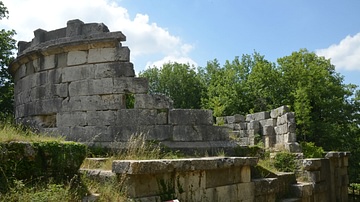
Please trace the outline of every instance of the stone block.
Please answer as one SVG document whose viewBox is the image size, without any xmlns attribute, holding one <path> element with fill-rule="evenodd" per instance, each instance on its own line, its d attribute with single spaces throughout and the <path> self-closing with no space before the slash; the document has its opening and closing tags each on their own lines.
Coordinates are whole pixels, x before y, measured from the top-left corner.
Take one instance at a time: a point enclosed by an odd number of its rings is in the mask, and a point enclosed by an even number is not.
<svg viewBox="0 0 360 202">
<path fill-rule="evenodd" d="M 243 181 L 242 177 L 247 178 L 246 174 L 250 174 L 247 169 L 244 169 L 244 171 L 242 174 L 242 166 L 237 167 L 233 166 L 234 167 L 227 167 L 220 169 L 212 169 L 206 170 L 206 188 L 211 188 L 223 186 L 240 183 Z M 217 177 L 220 176 L 222 177 Z M 243 179 L 246 180 L 248 179 Z"/>
<path fill-rule="evenodd" d="M 247 125 L 247 129 L 250 130 L 259 130 L 260 129 L 260 125 L 259 121 L 253 120 L 251 120 Z"/>
<path fill-rule="evenodd" d="M 300 153 L 302 151 L 300 145 L 296 142 L 292 142 L 290 143 L 284 143 L 285 149 L 290 152 L 295 153 Z"/>
<path fill-rule="evenodd" d="M 189 172 L 177 172 L 175 177 L 176 181 L 175 186 L 175 194 L 180 201 L 204 201 L 204 198 L 203 193 L 205 189 L 205 181 L 206 183 L 205 175 L 205 171 L 201 171 L 195 170 L 197 171 Z"/>
<path fill-rule="evenodd" d="M 125 62 L 129 62 L 130 58 L 130 51 L 128 47 L 117 47 L 115 48 L 104 48 L 90 49 L 88 55 L 88 63 L 96 63 L 109 62 L 120 61 Z"/>
<path fill-rule="evenodd" d="M 321 179 L 320 175 L 321 177 L 320 172 L 321 171 L 310 171 L 312 172 L 307 172 L 308 176 L 308 180 L 309 178 L 310 182 L 318 183 L 322 180 Z"/>
<path fill-rule="evenodd" d="M 141 78 L 123 77 L 118 77 L 120 78 L 115 78 L 113 79 L 114 87 L 113 92 L 116 93 L 126 93 L 143 94 L 147 94 L 148 90 L 148 80 L 145 78 Z"/>
<path fill-rule="evenodd" d="M 87 125 L 86 118 L 87 113 L 85 112 L 60 112 L 62 113 L 58 113 L 56 118 L 57 122 L 56 125 L 60 127 L 64 127 L 69 126 L 69 127 L 80 126 L 85 126 Z"/>
<path fill-rule="evenodd" d="M 241 167 L 241 181 L 242 183 L 246 183 L 251 182 L 251 170 L 250 166 L 245 166 Z"/>
<path fill-rule="evenodd" d="M 85 23 L 77 19 L 73 20 L 69 20 L 67 23 L 66 32 L 66 37 L 74 37 L 82 34 L 82 27 L 84 24 Z"/>
<path fill-rule="evenodd" d="M 15 73 L 14 77 L 14 81 L 16 82 L 22 78 L 26 76 L 26 68 L 25 64 L 24 64 L 20 66 Z"/>
<path fill-rule="evenodd" d="M 87 143 L 104 142 L 114 142 L 114 137 L 113 135 L 107 126 L 72 126 L 74 127 L 70 127 L 70 132 L 66 137 L 67 140 L 71 140 L 74 141 Z"/>
<path fill-rule="evenodd" d="M 274 147 L 274 146 L 276 142 L 276 137 L 274 136 L 265 136 L 264 138 L 264 142 L 265 148 L 270 148 Z"/>
<path fill-rule="evenodd" d="M 62 53 L 56 54 L 56 67 L 59 69 L 63 69 L 61 68 L 67 67 L 67 53 L 66 52 Z"/>
<path fill-rule="evenodd" d="M 173 107 L 173 101 L 168 97 L 164 95 L 154 94 L 135 94 L 135 101 L 134 108 L 139 109 L 172 109 Z"/>
<path fill-rule="evenodd" d="M 259 120 L 257 121 L 264 120 L 270 118 L 270 112 L 263 111 L 265 112 L 260 112 L 252 114 L 252 119 L 255 120 Z"/>
<path fill-rule="evenodd" d="M 124 126 L 120 126 L 116 125 L 114 126 L 110 126 L 109 129 L 110 129 L 110 133 L 114 136 L 114 141 L 117 142 L 126 142 L 130 140 L 130 138 L 134 138 L 146 133 L 141 133 L 143 132 L 140 128 L 140 127 L 136 125 L 130 126 L 128 125 Z"/>
<path fill-rule="evenodd" d="M 87 51 L 70 51 L 69 53 L 68 51 L 67 60 L 67 66 L 70 66 L 84 64 L 87 62 Z"/>
<path fill-rule="evenodd" d="M 288 131 L 291 133 L 295 133 L 296 131 L 296 124 L 294 123 L 289 122 L 287 123 Z"/>
<path fill-rule="evenodd" d="M 129 126 L 136 125 L 134 126 L 151 125 L 155 125 L 157 120 L 157 114 L 158 116 L 157 110 L 133 109 L 121 109 L 123 110 L 118 110 L 116 113 L 116 124 L 118 125 L 125 126 Z"/>
<path fill-rule="evenodd" d="M 157 110 L 156 123 L 158 125 L 165 125 L 169 124 L 168 117 L 168 113 L 170 113 L 166 110 Z"/>
<path fill-rule="evenodd" d="M 278 125 L 286 124 L 290 122 L 291 123 L 295 123 L 295 114 L 292 112 L 288 112 L 282 115 L 283 116 L 278 117 L 277 124 Z"/>
<path fill-rule="evenodd" d="M 115 112 L 113 111 L 88 111 L 86 117 L 86 121 L 87 125 L 92 126 L 106 126 L 115 125 L 115 119 L 116 121 Z"/>
<path fill-rule="evenodd" d="M 261 133 L 265 136 L 271 136 L 275 135 L 274 127 L 269 125 L 265 125 L 263 128 L 263 133 Z"/>
<path fill-rule="evenodd" d="M 43 61 L 41 66 L 41 70 L 45 70 L 52 69 L 56 67 L 55 59 L 55 55 L 47 55 L 49 56 L 45 56 L 43 57 Z"/>
<path fill-rule="evenodd" d="M 278 108 L 271 110 L 270 115 L 271 118 L 276 118 L 283 115 L 288 112 L 290 111 L 289 107 L 285 105 L 286 106 L 282 106 Z"/>
<path fill-rule="evenodd" d="M 140 128 L 140 132 L 141 130 L 146 136 L 149 140 L 162 141 L 167 141 L 172 139 L 173 126 L 169 125 L 157 125 L 153 126 L 144 126 Z"/>
<path fill-rule="evenodd" d="M 48 99 L 38 100 L 32 103 L 32 107 L 34 108 L 34 113 L 37 114 L 43 114 L 56 113 L 60 111 L 61 110 L 62 98 L 52 98 Z"/>
<path fill-rule="evenodd" d="M 63 70 L 62 78 L 62 82 L 67 82 L 83 80 L 89 79 L 93 79 L 95 76 L 95 68 L 93 64 L 88 64 L 90 65 L 84 65 L 78 66 L 68 67 Z"/>
<path fill-rule="evenodd" d="M 186 125 L 175 125 L 173 128 L 173 141 L 202 141 L 202 135 L 195 127 Z"/>
<path fill-rule="evenodd" d="M 226 119 L 226 123 L 231 124 L 233 124 L 235 121 L 235 117 L 233 116 L 226 116 L 225 119 Z"/>
<path fill-rule="evenodd" d="M 286 133 L 290 132 L 290 131 L 287 124 L 282 124 L 284 125 L 279 125 L 275 127 L 274 126 L 275 132 L 277 135 L 282 135 Z"/>
<path fill-rule="evenodd" d="M 69 84 L 69 95 L 70 97 L 88 95 L 110 94 L 112 94 L 114 86 L 113 87 L 113 82 L 111 78 L 106 78 L 102 79 L 97 79 L 93 80 L 91 79 L 78 81 L 74 81 Z"/>
<path fill-rule="evenodd" d="M 213 125 L 213 120 L 212 111 L 210 110 L 190 109 L 174 109 L 169 111 L 169 123 L 175 125 Z"/>
<path fill-rule="evenodd" d="M 234 124 L 234 130 L 246 130 L 247 128 L 247 123 L 243 122 L 239 123 Z"/>
<path fill-rule="evenodd" d="M 62 101 L 62 110 L 66 112 L 69 111 L 86 111 L 107 110 L 114 110 L 125 109 L 124 96 L 125 95 L 119 94 L 112 94 L 108 95 L 102 95 L 82 96 L 78 96 L 67 98 Z"/>
<path fill-rule="evenodd" d="M 134 77 L 135 75 L 133 64 L 130 62 L 114 62 L 110 63 L 105 63 L 95 64 L 95 78 L 103 78 L 122 77 Z"/>
<path fill-rule="evenodd" d="M 292 132 L 287 132 L 289 133 L 286 133 L 282 136 L 284 136 L 284 142 L 296 142 L 296 133 Z"/>
<path fill-rule="evenodd" d="M 58 84 L 62 82 L 62 75 L 63 69 L 57 69 L 59 68 L 53 70 L 49 70 L 48 73 L 48 83 L 51 84 Z"/>
<path fill-rule="evenodd" d="M 229 135 L 228 131 L 225 127 L 213 126 L 208 126 L 201 125 L 197 126 L 193 126 L 198 132 L 202 137 L 202 140 L 205 141 L 217 141 L 224 140 L 222 141 L 229 140 Z"/>
</svg>

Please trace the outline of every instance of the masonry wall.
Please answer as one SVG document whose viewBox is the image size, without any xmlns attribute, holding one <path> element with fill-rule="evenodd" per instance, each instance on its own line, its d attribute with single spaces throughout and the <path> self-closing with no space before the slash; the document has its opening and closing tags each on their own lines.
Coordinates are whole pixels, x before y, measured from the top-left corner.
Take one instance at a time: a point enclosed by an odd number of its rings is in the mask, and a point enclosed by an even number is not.
<svg viewBox="0 0 360 202">
<path fill-rule="evenodd" d="M 238 114 L 231 116 L 221 117 L 217 117 L 216 121 L 217 125 L 223 125 L 231 130 L 231 136 L 239 141 L 243 145 L 253 145 L 260 141 L 264 142 L 265 148 L 269 149 L 278 150 L 282 150 L 284 149 L 291 152 L 301 152 L 301 149 L 299 145 L 296 141 L 296 129 L 295 116 L 294 112 L 290 112 L 288 106 L 281 106 L 281 107 L 268 111 L 260 112 L 252 114 L 249 114 L 245 116 Z"/>
<path fill-rule="evenodd" d="M 109 32 L 108 28 L 103 23 L 92 23 L 86 24 L 79 20 L 72 20 L 67 22 L 67 27 L 51 31 L 47 31 L 39 29 L 34 31 L 35 38 L 30 42 L 19 42 L 18 56 L 9 68 L 15 82 L 15 117 L 18 122 L 28 125 L 41 131 L 65 136 L 69 140 L 110 147 L 124 147 L 131 135 L 145 133 L 147 139 L 160 141 L 168 147 L 183 151 L 194 150 L 208 150 L 235 147 L 234 143 L 230 142 L 226 127 L 213 127 L 213 119 L 211 110 L 197 110 L 173 109 L 172 100 L 165 96 L 148 94 L 148 79 L 135 77 L 134 66 L 130 61 L 130 49 L 122 44 L 127 38 L 120 32 Z"/>
<path fill-rule="evenodd" d="M 155 160 L 117 160 L 113 162 L 112 172 L 117 174 L 118 178 L 123 184 L 124 192 L 128 197 L 137 201 L 164 201 L 174 199 L 181 201 L 255 201 L 263 202 L 278 201 L 291 201 L 304 202 L 317 201 L 344 202 L 348 201 L 347 189 L 348 183 L 348 175 L 347 170 L 349 153 L 345 152 L 328 152 L 324 158 L 312 159 L 303 159 L 303 178 L 304 182 L 297 182 L 294 173 L 275 173 L 263 178 L 256 178 L 252 176 L 251 169 L 257 165 L 257 158 L 251 157 L 212 157 L 191 159 Z"/>
</svg>

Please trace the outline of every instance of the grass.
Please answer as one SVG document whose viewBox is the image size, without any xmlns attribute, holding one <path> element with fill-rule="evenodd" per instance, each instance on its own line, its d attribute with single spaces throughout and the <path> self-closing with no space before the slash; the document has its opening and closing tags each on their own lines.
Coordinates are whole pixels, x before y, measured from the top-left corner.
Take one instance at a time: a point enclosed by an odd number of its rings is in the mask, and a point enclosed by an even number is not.
<svg viewBox="0 0 360 202">
<path fill-rule="evenodd" d="M 112 151 L 108 158 L 107 158 L 102 161 L 96 161 L 89 159 L 85 159 L 81 167 L 87 169 L 96 169 L 111 170 L 113 160 L 137 160 L 160 159 L 176 159 L 186 157 L 181 153 L 168 150 L 163 146 L 159 143 L 154 141 L 147 141 L 146 134 L 135 134 L 131 136 L 129 141 L 126 146 L 127 149 L 122 151 Z"/>
<path fill-rule="evenodd" d="M 27 142 L 35 142 L 42 141 L 40 142 L 49 141 L 63 141 L 66 140 L 62 137 L 57 137 L 46 135 L 41 133 L 37 133 L 33 132 L 30 128 L 20 125 L 15 125 L 12 120 L 7 119 L 6 120 L 0 121 L 0 142 L 22 141 Z"/>
</svg>

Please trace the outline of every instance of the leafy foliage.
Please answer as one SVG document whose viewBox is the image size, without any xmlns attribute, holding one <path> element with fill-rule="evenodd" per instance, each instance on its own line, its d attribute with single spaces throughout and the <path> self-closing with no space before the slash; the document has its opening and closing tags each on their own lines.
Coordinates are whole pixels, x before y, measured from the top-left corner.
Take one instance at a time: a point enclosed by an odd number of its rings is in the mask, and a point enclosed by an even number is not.
<svg viewBox="0 0 360 202">
<path fill-rule="evenodd" d="M 320 147 L 316 146 L 313 142 L 301 142 L 301 145 L 304 156 L 304 158 L 323 158 L 324 156 L 324 151 L 322 147 Z"/>
<path fill-rule="evenodd" d="M 150 93 L 157 93 L 164 94 L 168 96 L 174 100 L 174 108 L 180 108 L 197 109 L 201 108 L 201 97 L 205 88 L 199 77 L 196 72 L 194 67 L 190 67 L 188 64 L 170 63 L 165 64 L 159 69 L 156 67 L 148 69 L 142 72 L 140 72 L 139 76 L 148 78 L 149 82 L 149 89 Z"/>
<path fill-rule="evenodd" d="M 13 55 L 12 50 L 16 49 L 16 41 L 12 38 L 16 34 L 14 30 L 9 30 L 1 29 L 0 32 L 0 116 L 5 116 L 13 113 L 13 82 L 12 78 L 7 70 L 7 68 L 13 58 L 12 55 Z M 0 0 L 0 20 L 8 17 L 8 10 Z"/>
<path fill-rule="evenodd" d="M 275 168 L 279 171 L 284 172 L 293 172 L 295 171 L 297 167 L 296 158 L 295 154 L 287 152 L 280 152 L 276 154 L 273 160 L 274 161 L 273 164 Z"/>
</svg>

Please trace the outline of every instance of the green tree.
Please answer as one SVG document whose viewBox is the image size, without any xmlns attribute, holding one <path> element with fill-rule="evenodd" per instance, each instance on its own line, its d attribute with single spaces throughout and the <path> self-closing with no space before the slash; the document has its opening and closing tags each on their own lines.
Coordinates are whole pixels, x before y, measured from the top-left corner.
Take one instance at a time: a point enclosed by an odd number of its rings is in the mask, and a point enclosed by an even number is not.
<svg viewBox="0 0 360 202">
<path fill-rule="evenodd" d="M 149 82 L 149 89 L 150 93 L 159 93 L 164 94 L 168 96 L 173 99 L 175 108 L 196 109 L 201 108 L 201 98 L 205 89 L 205 87 L 201 79 L 195 70 L 195 67 L 192 67 L 188 64 L 181 64 L 176 62 L 174 63 L 170 63 L 164 64 L 162 68 L 153 67 L 142 72 L 140 72 L 139 76 L 148 78 Z"/>
<path fill-rule="evenodd" d="M 12 50 L 16 49 L 16 41 L 12 38 L 15 34 L 15 30 L 9 30 L 1 29 L 0 32 L 0 112 L 2 116 L 13 113 L 13 86 L 14 86 L 12 78 L 7 69 L 10 63 L 13 58 L 12 55 L 13 55 Z M 0 20 L 8 17 L 8 10 L 4 5 L 2 1 L 0 1 Z"/>
<path fill-rule="evenodd" d="M 283 88 L 283 100 L 282 104 L 289 104 L 296 113 L 298 140 L 313 142 L 322 147 L 326 150 L 339 149 L 339 143 L 346 141 L 350 131 L 349 126 L 353 118 L 353 110 L 356 110 L 350 99 L 354 94 L 356 86 L 343 84 L 343 77 L 339 74 L 335 72 L 335 67 L 326 59 L 304 49 L 297 52 L 293 52 L 290 56 L 286 56 L 278 59 L 279 69 L 282 75 L 281 80 L 281 84 L 287 88 Z"/>
</svg>

